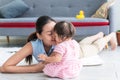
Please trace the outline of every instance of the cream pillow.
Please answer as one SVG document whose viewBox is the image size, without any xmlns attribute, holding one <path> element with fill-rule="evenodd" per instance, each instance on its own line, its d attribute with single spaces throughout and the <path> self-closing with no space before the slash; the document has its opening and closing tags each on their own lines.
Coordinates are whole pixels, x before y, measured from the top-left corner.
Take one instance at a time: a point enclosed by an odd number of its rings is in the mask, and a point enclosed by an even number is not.
<svg viewBox="0 0 120 80">
<path fill-rule="evenodd" d="M 111 5 L 116 1 L 114 0 L 106 2 L 104 4 L 100 6 L 100 8 L 90 17 L 99 18 L 105 18 L 105 20 L 108 16 L 108 10 Z"/>
</svg>

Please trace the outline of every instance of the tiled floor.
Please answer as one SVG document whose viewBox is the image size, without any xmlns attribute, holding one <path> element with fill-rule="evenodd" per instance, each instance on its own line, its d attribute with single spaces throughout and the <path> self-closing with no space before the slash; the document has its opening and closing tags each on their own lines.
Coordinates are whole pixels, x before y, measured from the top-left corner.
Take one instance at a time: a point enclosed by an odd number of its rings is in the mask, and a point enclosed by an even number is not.
<svg viewBox="0 0 120 80">
<path fill-rule="evenodd" d="M 110 49 L 105 50 L 100 53 L 99 54 L 102 59 L 103 59 L 104 63 L 102 65 L 96 66 L 89 66 L 83 67 L 82 72 L 81 70 L 80 76 L 74 79 L 69 79 L 72 80 L 120 80 L 120 47 L 118 47 L 115 51 L 111 51 Z M 62 79 L 54 78 L 50 78 L 46 76 L 42 73 L 33 73 L 17 74 L 6 74 L 0 73 L 0 80 L 60 80 Z M 13 39 L 13 41 L 10 41 L 12 42 L 8 45 L 7 44 L 4 39 L 1 45 L 1 41 L 0 40 L 0 45 L 2 46 L 20 46 L 24 45 L 25 41 L 25 38 L 23 41 L 22 39 L 23 43 L 21 41 L 17 43 L 16 44 L 13 42 L 17 41 Z M 14 43 L 13 45 L 11 44 Z M 67 80 L 69 80 L 68 78 Z"/>
</svg>

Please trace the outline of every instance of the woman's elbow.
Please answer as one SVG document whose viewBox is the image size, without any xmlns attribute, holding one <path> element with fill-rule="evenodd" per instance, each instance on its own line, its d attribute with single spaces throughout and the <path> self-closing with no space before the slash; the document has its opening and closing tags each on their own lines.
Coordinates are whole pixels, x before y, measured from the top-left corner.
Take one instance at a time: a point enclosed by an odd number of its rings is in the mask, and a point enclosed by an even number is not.
<svg viewBox="0 0 120 80">
<path fill-rule="evenodd" d="M 2 65 L 0 68 L 0 72 L 4 73 L 5 71 L 4 67 Z"/>
<path fill-rule="evenodd" d="M 5 73 L 7 72 L 8 68 L 7 66 L 1 66 L 0 68 L 0 72 Z"/>
</svg>

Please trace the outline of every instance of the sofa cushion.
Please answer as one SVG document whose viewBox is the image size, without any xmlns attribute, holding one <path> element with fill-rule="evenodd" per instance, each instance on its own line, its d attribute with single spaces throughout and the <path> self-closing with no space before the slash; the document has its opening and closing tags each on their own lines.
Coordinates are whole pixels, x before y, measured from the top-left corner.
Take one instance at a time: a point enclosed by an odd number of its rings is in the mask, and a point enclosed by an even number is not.
<svg viewBox="0 0 120 80">
<path fill-rule="evenodd" d="M 71 22 L 75 27 L 94 27 L 95 26 L 100 27 L 104 26 L 109 25 L 109 21 L 107 19 L 95 18 L 87 18 L 79 20 L 74 17 L 51 17 L 55 20 L 58 21 L 62 21 L 62 20 Z M 32 17 L 34 18 L 16 18 L 4 19 L 0 19 L 0 27 L 9 28 L 7 27 L 12 28 L 31 28 L 35 27 L 35 23 L 37 19 L 37 17 Z"/>
<path fill-rule="evenodd" d="M 12 18 L 20 16 L 23 14 L 25 14 L 23 13 L 29 9 L 29 8 L 27 4 L 26 4 L 21 0 L 15 0 L 1 7 L 0 8 L 0 17 L 5 18 Z"/>
<path fill-rule="evenodd" d="M 37 17 L 33 17 L 31 18 L 11 18 L 7 19 L 9 18 L 1 19 L 0 20 L 0 28 L 35 28 L 35 23 L 37 19 Z"/>
<path fill-rule="evenodd" d="M 76 17 L 64 17 L 58 18 L 60 17 L 56 17 L 52 18 L 55 19 L 57 21 L 65 20 L 66 21 L 72 22 L 75 27 L 82 27 L 80 26 L 85 27 L 89 27 L 87 26 L 91 27 L 98 26 L 98 27 L 102 26 L 109 25 L 109 21 L 106 19 L 99 18 L 95 18 L 87 17 L 89 18 L 79 19 L 81 20 L 74 18 Z"/>
</svg>

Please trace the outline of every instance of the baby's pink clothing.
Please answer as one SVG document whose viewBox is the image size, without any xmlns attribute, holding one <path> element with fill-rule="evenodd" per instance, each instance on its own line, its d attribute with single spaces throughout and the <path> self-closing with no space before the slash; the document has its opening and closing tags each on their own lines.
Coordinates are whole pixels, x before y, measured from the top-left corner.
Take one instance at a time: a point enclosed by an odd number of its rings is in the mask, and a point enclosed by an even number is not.
<svg viewBox="0 0 120 80">
<path fill-rule="evenodd" d="M 82 65 L 80 61 L 80 52 L 79 54 L 80 48 L 78 42 L 74 40 L 69 40 L 64 42 L 63 42 L 57 45 L 56 46 L 54 50 L 54 52 L 57 52 L 61 54 L 62 55 L 62 59 L 61 62 L 51 63 L 47 64 L 43 70 L 45 74 L 51 77 L 66 78 L 70 78 L 77 77 L 79 75 Z"/>
</svg>

